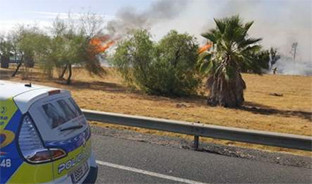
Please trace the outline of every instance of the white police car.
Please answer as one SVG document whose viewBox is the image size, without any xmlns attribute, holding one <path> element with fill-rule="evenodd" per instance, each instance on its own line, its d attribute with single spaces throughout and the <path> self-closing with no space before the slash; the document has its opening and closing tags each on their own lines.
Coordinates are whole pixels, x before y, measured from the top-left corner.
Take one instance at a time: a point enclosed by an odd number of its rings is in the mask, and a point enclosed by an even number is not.
<svg viewBox="0 0 312 184">
<path fill-rule="evenodd" d="M 0 183 L 67 183 L 94 183 L 97 176 L 97 167 L 93 153 L 91 149 L 90 128 L 84 116 L 68 91 L 40 86 L 33 86 L 30 84 L 23 84 L 0 81 Z"/>
</svg>

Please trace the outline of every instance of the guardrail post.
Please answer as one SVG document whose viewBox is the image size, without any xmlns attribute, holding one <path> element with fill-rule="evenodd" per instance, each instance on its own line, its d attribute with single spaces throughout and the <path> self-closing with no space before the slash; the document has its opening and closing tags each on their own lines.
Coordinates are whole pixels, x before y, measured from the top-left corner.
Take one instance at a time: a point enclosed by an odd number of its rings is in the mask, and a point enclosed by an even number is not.
<svg viewBox="0 0 312 184">
<path fill-rule="evenodd" d="M 193 147 L 194 145 L 194 150 L 198 150 L 199 144 L 199 137 L 200 136 L 196 135 L 194 137 L 194 143 Z"/>
</svg>

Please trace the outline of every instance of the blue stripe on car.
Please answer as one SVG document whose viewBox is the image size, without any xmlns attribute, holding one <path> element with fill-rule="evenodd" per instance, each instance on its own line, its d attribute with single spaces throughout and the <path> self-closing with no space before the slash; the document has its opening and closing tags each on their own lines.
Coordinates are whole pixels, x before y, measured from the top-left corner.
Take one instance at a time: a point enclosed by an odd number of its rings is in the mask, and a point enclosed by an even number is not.
<svg viewBox="0 0 312 184">
<path fill-rule="evenodd" d="M 56 147 L 60 148 L 64 150 L 68 153 L 76 149 L 82 145 L 89 139 L 91 135 L 90 128 L 88 127 L 85 131 L 78 135 L 68 139 L 64 141 L 46 141 L 45 144 L 46 147 Z"/>
<path fill-rule="evenodd" d="M 18 141 L 17 132 L 22 119 L 22 115 L 21 111 L 17 110 L 7 125 L 4 130 L 6 130 L 11 131 L 15 133 L 15 137 L 13 142 L 3 148 L 1 148 L 1 152 L 5 153 L 2 155 L 0 159 L 1 164 L 3 160 L 7 160 L 10 159 L 11 161 L 11 166 L 9 167 L 0 167 L 0 171 L 1 175 L 0 179 L 0 183 L 6 183 L 9 179 L 15 172 L 20 166 L 23 162 L 21 158 L 17 149 Z"/>
</svg>

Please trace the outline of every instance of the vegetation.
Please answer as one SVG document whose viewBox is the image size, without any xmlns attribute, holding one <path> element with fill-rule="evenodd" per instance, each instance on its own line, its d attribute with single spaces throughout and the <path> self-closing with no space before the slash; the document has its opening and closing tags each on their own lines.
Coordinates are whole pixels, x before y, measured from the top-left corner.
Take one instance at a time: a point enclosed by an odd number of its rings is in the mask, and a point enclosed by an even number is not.
<svg viewBox="0 0 312 184">
<path fill-rule="evenodd" d="M 66 83 L 70 85 L 72 76 L 72 66 L 83 66 L 92 74 L 102 76 L 105 72 L 99 63 L 104 51 L 116 41 L 111 39 L 104 48 L 100 46 L 111 36 L 104 34 L 103 21 L 100 17 L 94 14 L 83 14 L 79 20 L 72 19 L 69 13 L 67 20 L 56 18 L 48 32 L 42 30 L 35 26 L 21 26 L 9 35 L 0 37 L 0 51 L 2 67 L 8 67 L 10 55 L 17 56 L 20 60 L 12 77 L 16 75 L 23 63 L 27 74 L 28 69 L 36 64 L 41 67 L 48 78 L 52 78 L 55 68 L 58 72 L 58 78 L 63 79 L 67 76 Z M 146 31 L 142 30 L 133 32 L 121 41 L 112 60 L 128 83 L 141 89 L 146 93 L 171 96 L 184 96 L 195 94 L 201 80 L 196 69 L 197 51 L 197 46 L 195 38 L 186 34 L 178 34 L 175 30 L 171 32 L 158 42 L 152 42 L 150 34 Z M 277 55 L 274 49 L 260 52 L 260 45 L 248 46 L 260 40 L 247 39 L 247 32 L 252 23 L 242 24 L 237 16 L 220 20 L 216 20 L 217 28 L 205 34 L 207 38 L 214 42 L 214 53 L 204 53 L 200 59 L 201 71 L 209 76 L 219 76 L 217 77 L 209 77 L 208 83 L 211 89 L 217 89 L 216 86 L 222 86 L 223 89 L 213 90 L 208 100 L 210 104 L 228 106 L 240 106 L 243 101 L 242 91 L 244 87 L 244 82 L 240 76 L 239 72 L 254 72 L 260 74 L 263 69 L 269 69 Z M 215 60 L 209 64 L 208 59 Z M 95 46 L 93 42 L 99 42 Z M 240 83 L 238 86 L 233 83 Z"/>
<path fill-rule="evenodd" d="M 34 26 L 20 26 L 16 31 L 12 31 L 11 35 L 1 37 L 0 42 L 1 61 L 8 63 L 9 61 L 9 57 L 13 55 L 17 56 L 21 59 L 12 75 L 13 78 L 17 73 L 23 63 L 26 69 L 32 67 L 36 64 L 42 68 L 49 78 L 53 78 L 53 72 L 55 68 L 60 71 L 59 76 L 60 79 L 64 78 L 66 71 L 68 71 L 67 80 L 67 84 L 71 84 L 72 70 L 72 65 L 83 66 L 92 74 L 101 75 L 105 72 L 100 65 L 100 58 L 102 53 L 97 51 L 95 47 L 89 41 L 94 37 L 100 36 L 103 34 L 102 21 L 98 16 L 90 14 L 86 14 L 81 17 L 79 21 L 71 19 L 70 16 L 66 21 L 56 18 L 51 28 L 51 32 L 44 31 Z"/>
<path fill-rule="evenodd" d="M 202 34 L 202 36 L 213 42 L 213 48 L 208 52 L 202 53 L 199 59 L 200 71 L 208 77 L 207 86 L 210 92 L 207 103 L 211 105 L 220 105 L 226 107 L 240 107 L 244 101 L 243 90 L 246 89 L 246 85 L 241 75 L 242 68 L 245 70 L 251 70 L 257 73 L 261 73 L 261 67 L 259 61 L 268 59 L 266 53 L 260 52 L 261 48 L 259 44 L 256 44 L 262 39 L 260 38 L 255 39 L 248 36 L 248 31 L 254 22 L 248 22 L 244 25 L 238 16 L 233 16 L 233 17 L 221 19 L 214 19 L 216 24 L 216 28 L 210 30 L 209 32 Z"/>
<path fill-rule="evenodd" d="M 220 105 L 226 107 L 240 107 L 244 101 L 243 91 L 246 87 L 245 83 L 241 76 L 241 72 L 250 72 L 261 74 L 264 69 L 268 70 L 279 58 L 276 49 L 262 50 L 258 42 L 262 39 L 253 39 L 248 36 L 248 31 L 254 22 L 243 24 L 237 15 L 229 18 L 215 19 L 217 27 L 202 35 L 212 42 L 213 46 L 205 52 L 200 51 L 204 48 L 199 49 L 195 38 L 187 34 L 180 34 L 175 31 L 171 31 L 158 42 L 152 41 L 151 35 L 145 30 L 136 30 L 125 36 L 119 43 L 111 60 L 128 84 L 140 88 L 144 93 L 166 96 L 189 96 L 197 93 L 204 77 L 208 78 L 207 85 L 210 92 L 208 96 L 208 105 Z M 69 15 L 67 19 L 56 18 L 48 32 L 33 26 L 20 26 L 17 30 L 6 36 L 0 36 L 0 53 L 3 67 L 9 63 L 10 55 L 20 56 L 20 61 L 12 75 L 14 77 L 24 63 L 27 75 L 28 68 L 38 64 L 48 78 L 52 79 L 56 69 L 59 80 L 66 78 L 66 83 L 70 85 L 73 74 L 72 66 L 85 67 L 90 74 L 102 76 L 105 72 L 99 63 L 104 51 L 116 41 L 109 35 L 104 35 L 103 20 L 94 14 L 84 14 L 79 20 L 73 19 Z M 198 60 L 198 52 L 202 53 Z M 105 41 L 106 45 L 102 46 Z"/>
<path fill-rule="evenodd" d="M 0 35 L 0 51 L 1 67 L 4 68 L 8 68 L 9 66 L 9 58 L 11 53 L 10 53 L 12 49 L 12 44 L 8 39 L 7 41 L 4 35 Z"/>
<path fill-rule="evenodd" d="M 246 63 L 242 62 L 240 68 L 241 72 L 248 73 L 252 73 L 261 74 L 264 72 L 262 71 L 267 71 L 271 70 L 273 65 L 280 59 L 280 55 L 277 53 L 277 49 L 271 48 L 268 50 L 262 50 L 258 52 L 252 53 L 253 62 L 252 65 L 258 67 L 254 67 L 250 68 Z"/>
<path fill-rule="evenodd" d="M 66 70 L 68 71 L 67 84 L 71 84 L 72 70 L 72 65 L 84 66 L 90 73 L 98 75 L 102 75 L 104 71 L 102 67 L 100 67 L 99 57 L 100 53 L 95 51 L 95 48 L 90 44 L 90 40 L 95 36 L 99 36 L 102 34 L 99 29 L 100 26 L 98 20 L 97 22 L 96 17 L 90 16 L 92 17 L 82 17 L 80 24 L 77 25 L 74 21 L 68 18 L 67 23 L 64 21 L 57 18 L 54 23 L 52 29 L 52 38 L 51 38 L 49 51 L 42 57 L 43 65 L 44 69 L 51 75 L 54 67 L 58 68 L 60 72 L 59 77 L 60 79 L 64 78 Z M 91 30 L 87 30 L 88 26 L 93 28 Z M 86 24 L 92 24 L 87 26 Z"/>
<path fill-rule="evenodd" d="M 196 75 L 196 62 L 198 46 L 195 42 L 195 38 L 186 34 L 179 34 L 175 31 L 170 32 L 157 43 L 151 41 L 150 34 L 145 30 L 138 30 L 133 32 L 130 36 L 119 44 L 113 57 L 112 58 L 112 62 L 118 69 L 127 82 L 139 86 L 145 93 L 169 96 L 187 96 L 195 93 L 200 83 L 200 79 L 198 75 Z"/>
<path fill-rule="evenodd" d="M 26 69 L 34 67 L 35 63 L 36 59 L 37 61 L 38 56 L 42 55 L 48 48 L 47 46 L 48 46 L 49 37 L 42 31 L 37 27 L 30 27 L 20 26 L 17 31 L 12 33 L 11 38 L 12 36 L 12 42 L 14 46 L 14 50 L 12 52 L 15 56 L 19 56 L 20 60 L 20 61 L 17 66 L 15 71 L 12 75 L 13 78 L 16 75 L 20 68 L 23 63 Z M 28 73 L 27 69 L 25 75 L 23 76 L 27 78 Z"/>
<path fill-rule="evenodd" d="M 204 96 L 208 94 L 205 89 L 199 89 L 198 93 L 205 90 L 203 97 L 185 97 L 175 98 L 163 97 L 152 95 L 147 95 L 139 91 L 130 91 L 114 68 L 105 68 L 107 74 L 103 77 L 93 76 L 89 76 L 88 71 L 82 68 L 73 68 L 74 74 L 72 85 L 65 85 L 56 80 L 51 80 L 43 77 L 42 71 L 35 68 L 31 74 L 32 83 L 37 84 L 50 86 L 70 90 L 73 96 L 81 108 L 108 112 L 112 112 L 161 118 L 193 122 L 199 122 L 203 124 L 217 125 L 241 128 L 294 134 L 312 136 L 312 100 L 311 91 L 312 77 L 304 76 L 276 75 L 271 75 L 265 74 L 261 75 L 247 74 L 243 73 L 242 75 L 248 87 L 244 92 L 245 98 L 245 102 L 242 108 L 237 109 L 207 106 L 204 100 Z M 235 146 L 242 146 L 264 150 L 269 148 L 267 146 L 263 146 L 227 141 L 213 140 L 209 139 L 208 142 L 225 144 Z M 0 80 L 5 79 L 26 83 L 19 74 L 14 78 L 10 78 L 11 73 L 15 70 L 11 67 L 10 69 L 0 69 Z M 185 135 L 154 131 L 145 129 L 134 128 L 130 130 L 169 136 L 178 136 L 193 139 Z M 271 149 L 275 151 L 285 151 L 290 152 L 291 150 L 276 147 Z M 112 127 L 108 124 L 105 124 L 93 122 L 93 125 L 99 126 Z M 113 128 L 131 129 L 128 127 L 119 127 L 113 126 Z M 274 93 L 282 94 L 284 96 L 275 96 Z M 310 156 L 312 152 L 307 152 Z M 201 138 L 201 141 L 206 139 Z"/>
<path fill-rule="evenodd" d="M 187 34 L 180 34 L 175 31 L 170 32 L 158 42 L 152 41 L 149 33 L 144 30 L 135 31 L 120 41 L 111 61 L 129 84 L 140 87 L 144 93 L 168 96 L 186 96 L 197 93 L 208 96 L 208 103 L 212 105 L 219 105 L 227 107 L 242 107 L 237 109 L 229 109 L 221 107 L 209 107 L 204 102 L 203 97 L 199 96 L 176 98 L 169 98 L 143 94 L 139 91 L 129 91 L 120 78 L 115 73 L 115 69 L 105 69 L 100 66 L 99 59 L 104 49 L 92 44 L 92 39 L 104 37 L 102 20 L 95 15 L 83 15 L 80 20 L 69 19 L 65 20 L 56 19 L 49 33 L 36 27 L 26 27 L 22 26 L 8 35 L 0 35 L 0 55 L 2 67 L 8 67 L 9 58 L 13 55 L 20 55 L 21 61 L 16 68 L 0 69 L 0 79 L 7 79 L 18 81 L 22 79 L 19 75 L 15 76 L 22 64 L 27 68 L 34 66 L 34 73 L 30 74 L 32 82 L 45 85 L 69 89 L 82 108 L 122 113 L 180 120 L 233 127 L 271 131 L 312 136 L 311 89 L 311 77 L 295 76 L 284 76 L 241 74 L 243 72 L 262 74 L 263 69 L 269 69 L 279 58 L 276 49 L 262 50 L 259 44 L 260 39 L 249 38 L 248 31 L 254 22 L 243 23 L 238 16 L 222 19 L 215 19 L 216 28 L 204 33 L 204 37 L 213 42 L 213 47 L 207 51 L 202 53 L 198 59 L 198 47 L 195 39 Z M 70 84 L 74 80 L 71 86 L 65 86 L 50 79 L 57 74 L 60 79 L 67 77 L 66 83 Z M 205 89 L 199 88 L 203 76 L 207 78 L 209 93 Z M 241 143 L 226 141 L 208 140 L 217 143 L 242 146 Z M 244 144 L 244 146 L 263 149 L 268 147 Z M 132 128 L 141 132 L 156 133 L 154 131 Z M 108 75 L 101 77 L 104 71 L 108 71 Z M 244 95 L 245 84 L 249 86 Z M 287 149 L 271 148 L 280 151 Z M 89 76 L 90 73 L 98 76 Z M 50 76 L 48 79 L 42 76 Z M 12 72 L 15 77 L 11 78 Z"/>
</svg>

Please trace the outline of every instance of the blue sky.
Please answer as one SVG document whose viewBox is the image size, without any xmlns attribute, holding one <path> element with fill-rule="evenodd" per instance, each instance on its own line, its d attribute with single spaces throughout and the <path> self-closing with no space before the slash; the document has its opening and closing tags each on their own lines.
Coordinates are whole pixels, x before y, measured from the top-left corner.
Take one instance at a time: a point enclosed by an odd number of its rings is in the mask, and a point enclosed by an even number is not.
<svg viewBox="0 0 312 184">
<path fill-rule="evenodd" d="M 220 18 L 233 15 L 238 14 L 246 21 L 255 20 L 254 25 L 250 31 L 250 35 L 254 37 L 263 37 L 262 43 L 266 47 L 272 46 L 276 47 L 285 54 L 289 53 L 290 46 L 292 42 L 298 42 L 298 58 L 305 61 L 312 61 L 312 0 L 178 0 L 181 4 L 181 11 L 175 12 L 173 17 L 169 18 L 163 17 L 151 25 L 151 31 L 155 38 L 160 38 L 170 30 L 175 29 L 181 32 L 186 32 L 197 37 L 199 42 L 203 43 L 204 39 L 199 35 L 214 26 L 213 17 Z M 7 32 L 17 24 L 33 24 L 35 23 L 41 27 L 48 27 L 56 16 L 66 17 L 68 13 L 75 14 L 89 12 L 98 14 L 104 17 L 108 21 L 116 18 L 116 14 L 122 9 L 126 7 L 135 14 L 140 14 L 139 12 L 148 11 L 152 3 L 158 2 L 161 0 L 0 0 L 0 32 Z M 164 0 L 168 2 L 172 0 Z"/>
</svg>

